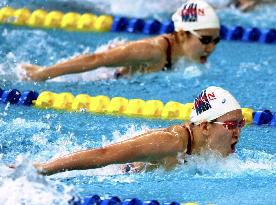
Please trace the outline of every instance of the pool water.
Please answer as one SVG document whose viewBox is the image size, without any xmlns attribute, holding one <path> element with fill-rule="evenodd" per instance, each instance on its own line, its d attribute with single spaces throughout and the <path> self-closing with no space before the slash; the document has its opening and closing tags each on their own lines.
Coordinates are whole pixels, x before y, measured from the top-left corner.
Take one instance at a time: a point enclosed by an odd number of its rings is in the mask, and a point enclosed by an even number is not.
<svg viewBox="0 0 276 205">
<path fill-rule="evenodd" d="M 267 125 L 259 126 L 250 125 L 244 128 L 235 154 L 223 159 L 213 153 L 208 153 L 204 156 L 190 156 L 187 164 L 180 165 L 170 172 L 159 169 L 152 172 L 136 174 L 122 174 L 119 165 L 112 165 L 101 169 L 66 172 L 47 177 L 38 176 L 32 166 L 33 161 L 44 161 L 70 152 L 109 144 L 138 134 L 149 129 L 169 126 L 182 122 L 176 121 L 154 120 L 82 113 L 59 112 L 52 110 L 42 110 L 29 107 L 0 104 L 0 204 L 65 204 L 73 196 L 84 196 L 88 194 L 116 195 L 122 198 L 138 197 L 143 200 L 156 199 L 161 202 L 177 201 L 182 202 L 194 201 L 200 204 L 276 204 L 276 136 L 275 127 Z M 180 61 L 173 72 L 160 72 L 144 75 L 137 75 L 117 80 L 112 78 L 113 70 L 105 68 L 84 74 L 66 76 L 40 83 L 22 81 L 18 76 L 18 64 L 26 62 L 48 65 L 71 56 L 103 49 L 112 42 L 140 39 L 148 36 L 137 34 L 115 33 L 93 33 L 67 32 L 59 30 L 41 30 L 19 27 L 0 25 L 0 88 L 5 89 L 16 88 L 21 91 L 28 90 L 60 92 L 70 92 L 75 95 L 85 93 L 93 96 L 97 95 L 118 96 L 129 98 L 140 98 L 145 100 L 158 99 L 165 103 L 172 100 L 184 103 L 191 102 L 200 90 L 211 85 L 220 86 L 230 91 L 240 102 L 243 107 L 248 107 L 258 110 L 268 109 L 272 111 L 276 111 L 276 83 L 275 78 L 276 54 L 276 45 L 268 45 L 256 43 L 234 42 L 222 41 L 205 66 Z M 224 16 L 227 11 L 221 14 L 226 25 L 233 24 L 234 15 L 228 19 Z M 231 12 L 239 16 L 243 25 L 251 23 L 244 15 Z M 14 164 L 20 165 L 15 171 L 7 168 L 5 164 Z M 268 21 L 262 27 L 272 28 L 273 23 Z M 258 14 L 258 10 L 250 14 L 254 17 Z M 14 1 L 5 1 L 21 6 Z M 251 22 L 259 21 L 256 16 Z M 40 1 L 41 5 L 48 2 Z M 273 8 L 269 12 L 273 14 Z"/>
</svg>

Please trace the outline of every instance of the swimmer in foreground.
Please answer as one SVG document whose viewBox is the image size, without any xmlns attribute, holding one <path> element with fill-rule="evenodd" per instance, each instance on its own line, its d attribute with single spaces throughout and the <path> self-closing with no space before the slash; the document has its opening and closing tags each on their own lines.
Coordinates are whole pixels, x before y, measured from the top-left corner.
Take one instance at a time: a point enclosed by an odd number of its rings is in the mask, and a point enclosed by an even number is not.
<svg viewBox="0 0 276 205">
<path fill-rule="evenodd" d="M 71 170 L 81 170 L 98 168 L 113 164 L 128 164 L 124 167 L 126 172 L 133 170 L 133 171 L 150 170 L 158 167 L 162 167 L 166 170 L 170 170 L 185 159 L 186 155 L 197 154 L 204 153 L 205 150 L 212 150 L 224 157 L 235 152 L 235 147 L 238 142 L 240 137 L 241 129 L 245 124 L 240 105 L 234 97 L 227 91 L 219 87 L 211 86 L 201 92 L 194 101 L 194 107 L 190 117 L 190 122 L 172 126 L 162 129 L 153 130 L 117 143 L 98 148 L 75 152 L 50 161 L 45 163 L 39 163 L 33 164 L 41 174 L 48 175 Z"/>
<path fill-rule="evenodd" d="M 170 70 L 172 66 L 178 59 L 182 58 L 204 64 L 215 48 L 216 44 L 220 42 L 220 25 L 218 17 L 213 8 L 203 0 L 188 0 L 173 14 L 172 19 L 174 23 L 175 30 L 173 33 L 161 35 L 154 37 L 130 42 L 114 47 L 102 52 L 92 54 L 82 55 L 66 61 L 47 67 L 41 67 L 36 65 L 26 64 L 22 66 L 26 74 L 25 80 L 42 81 L 64 75 L 68 74 L 85 72 L 96 69 L 103 66 L 108 67 L 118 67 L 115 78 L 122 75 L 131 74 L 137 72 L 150 72 L 159 71 L 163 69 Z"/>
</svg>

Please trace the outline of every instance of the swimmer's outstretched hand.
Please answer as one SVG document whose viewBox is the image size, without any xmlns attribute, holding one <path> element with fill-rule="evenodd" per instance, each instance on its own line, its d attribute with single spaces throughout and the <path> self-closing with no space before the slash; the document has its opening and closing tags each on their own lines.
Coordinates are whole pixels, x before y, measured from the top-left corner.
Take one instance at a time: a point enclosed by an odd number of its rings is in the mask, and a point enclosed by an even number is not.
<svg viewBox="0 0 276 205">
<path fill-rule="evenodd" d="M 34 163 L 33 165 L 39 174 L 43 175 L 47 175 L 47 174 L 44 168 L 42 163 Z"/>
<path fill-rule="evenodd" d="M 45 77 L 42 72 L 43 68 L 39 66 L 30 64 L 21 64 L 21 68 L 25 71 L 25 77 L 24 75 L 23 80 L 27 80 L 40 81 L 46 80 L 47 78 L 45 80 Z"/>
<path fill-rule="evenodd" d="M 36 163 L 34 164 L 33 165 L 35 169 L 36 169 L 37 173 L 43 175 L 47 175 L 47 174 L 43 166 L 44 165 L 40 163 Z M 6 166 L 9 168 L 15 170 L 17 167 L 15 164 L 11 164 Z"/>
</svg>

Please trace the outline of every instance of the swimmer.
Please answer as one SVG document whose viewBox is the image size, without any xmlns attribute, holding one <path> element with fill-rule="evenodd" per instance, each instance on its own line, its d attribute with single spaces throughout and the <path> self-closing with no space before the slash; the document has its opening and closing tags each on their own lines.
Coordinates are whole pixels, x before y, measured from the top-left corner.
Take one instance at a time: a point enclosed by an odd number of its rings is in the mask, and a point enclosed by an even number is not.
<svg viewBox="0 0 276 205">
<path fill-rule="evenodd" d="M 255 6 L 261 2 L 260 0 L 236 0 L 235 2 L 235 6 L 241 10 L 242 11 L 247 11 L 252 10 Z"/>
<path fill-rule="evenodd" d="M 250 11 L 256 7 L 256 6 L 261 4 L 276 3 L 276 1 L 274 0 L 236 0 L 233 2 L 236 8 L 240 9 L 240 10 L 245 12 Z"/>
<path fill-rule="evenodd" d="M 211 86 L 201 92 L 194 100 L 194 107 L 190 116 L 190 122 L 184 124 L 174 125 L 167 128 L 154 130 L 145 133 L 128 139 L 123 141 L 98 148 L 75 152 L 58 158 L 45 163 L 37 163 L 33 165 L 41 174 L 48 175 L 71 170 L 81 170 L 98 168 L 113 164 L 126 164 L 124 172 L 135 171 L 141 171 L 141 169 L 153 169 L 158 167 L 162 167 L 166 170 L 172 169 L 182 161 L 185 160 L 186 155 L 201 154 L 206 150 L 212 150 L 224 157 L 235 152 L 235 148 L 240 138 L 241 129 L 245 124 L 240 105 L 234 97 L 227 91 L 219 87 Z"/>
<path fill-rule="evenodd" d="M 240 9 L 238 10 L 245 12 L 253 10 L 257 5 L 261 4 L 276 3 L 276 1 L 274 0 L 206 0 L 213 8 L 217 10 L 222 9 L 228 8 L 228 7 Z"/>
<path fill-rule="evenodd" d="M 172 19 L 174 23 L 175 31 L 172 33 L 135 41 L 125 43 L 102 52 L 92 54 L 82 55 L 60 63 L 47 67 L 42 67 L 35 65 L 28 64 L 22 65 L 26 75 L 25 80 L 42 81 L 68 74 L 85 72 L 96 69 L 103 66 L 108 67 L 118 67 L 116 74 L 117 77 L 138 72 L 142 73 L 159 71 L 163 69 L 170 70 L 172 66 L 178 59 L 182 58 L 204 64 L 220 40 L 220 25 L 218 17 L 213 8 L 203 0 L 188 0 L 173 14 Z"/>
</svg>

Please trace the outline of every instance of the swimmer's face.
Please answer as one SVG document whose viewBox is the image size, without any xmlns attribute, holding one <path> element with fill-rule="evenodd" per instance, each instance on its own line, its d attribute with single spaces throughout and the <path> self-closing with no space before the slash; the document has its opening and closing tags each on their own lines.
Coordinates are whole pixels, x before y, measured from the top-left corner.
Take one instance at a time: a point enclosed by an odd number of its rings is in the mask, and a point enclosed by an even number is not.
<svg viewBox="0 0 276 205">
<path fill-rule="evenodd" d="M 196 30 L 195 32 L 196 34 L 189 33 L 186 41 L 184 44 L 184 51 L 187 58 L 189 59 L 203 64 L 206 63 L 209 56 L 213 51 L 215 47 L 218 42 L 220 34 L 220 30 L 218 29 L 204 29 L 202 30 Z M 208 38 L 210 39 L 210 43 L 206 44 L 204 43 L 206 43 L 206 39 L 208 43 Z M 202 40 L 204 42 L 201 42 L 201 38 Z"/>
<path fill-rule="evenodd" d="M 209 133 L 207 137 L 207 147 L 220 153 L 225 157 L 229 155 L 230 154 L 235 152 L 235 147 L 240 137 L 241 128 L 238 126 L 233 129 L 230 129 L 231 127 L 226 128 L 224 125 L 215 123 L 208 123 L 209 127 Z M 243 118 L 241 110 L 234 110 L 216 119 L 215 122 L 240 122 L 244 119 Z"/>
</svg>

